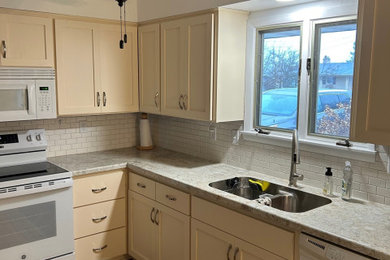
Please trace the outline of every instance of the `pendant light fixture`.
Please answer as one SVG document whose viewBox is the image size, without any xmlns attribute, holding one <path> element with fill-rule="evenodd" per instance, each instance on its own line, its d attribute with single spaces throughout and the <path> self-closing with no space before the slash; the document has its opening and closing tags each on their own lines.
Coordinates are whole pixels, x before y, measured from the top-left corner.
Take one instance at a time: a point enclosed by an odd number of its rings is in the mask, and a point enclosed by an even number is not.
<svg viewBox="0 0 390 260">
<path fill-rule="evenodd" d="M 120 28 L 121 34 L 119 44 L 120 49 L 122 49 L 124 48 L 124 44 L 127 43 L 127 39 L 126 22 L 126 1 L 128 0 L 114 0 L 117 1 L 120 8 Z M 122 17 L 122 6 L 124 10 L 123 11 L 123 20 Z M 122 28 L 124 27 L 124 30 Z M 123 32 L 123 30 L 124 31 L 124 35 Z"/>
</svg>

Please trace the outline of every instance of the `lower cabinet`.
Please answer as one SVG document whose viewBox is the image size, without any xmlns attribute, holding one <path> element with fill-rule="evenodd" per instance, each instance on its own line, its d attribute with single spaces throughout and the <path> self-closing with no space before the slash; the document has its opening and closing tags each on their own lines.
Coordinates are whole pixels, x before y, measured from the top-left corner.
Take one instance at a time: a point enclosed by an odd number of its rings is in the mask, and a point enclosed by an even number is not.
<svg viewBox="0 0 390 260">
<path fill-rule="evenodd" d="M 129 191 L 129 244 L 128 246 L 129 254 L 139 260 L 143 259 L 148 260 L 152 260 L 156 259 L 163 260 L 186 260 L 190 259 L 190 216 L 186 215 L 168 207 L 156 201 L 143 196 L 133 191 Z"/>
<path fill-rule="evenodd" d="M 282 260 L 282 258 L 242 240 L 235 237 L 229 234 L 219 230 L 209 225 L 203 223 L 195 219 L 191 219 L 191 260 L 217 259 L 246 260 Z"/>
</svg>

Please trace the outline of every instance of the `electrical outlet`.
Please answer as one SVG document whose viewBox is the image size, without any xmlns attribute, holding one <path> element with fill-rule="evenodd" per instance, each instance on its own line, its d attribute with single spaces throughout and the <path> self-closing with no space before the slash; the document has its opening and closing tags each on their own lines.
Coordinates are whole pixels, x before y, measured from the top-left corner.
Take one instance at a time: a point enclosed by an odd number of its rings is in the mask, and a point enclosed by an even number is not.
<svg viewBox="0 0 390 260">
<path fill-rule="evenodd" d="M 79 124 L 79 129 L 80 133 L 84 133 L 88 132 L 87 121 L 80 121 Z"/>
<path fill-rule="evenodd" d="M 210 140 L 216 141 L 217 139 L 217 129 L 216 125 L 210 124 L 209 129 L 209 136 Z"/>
</svg>

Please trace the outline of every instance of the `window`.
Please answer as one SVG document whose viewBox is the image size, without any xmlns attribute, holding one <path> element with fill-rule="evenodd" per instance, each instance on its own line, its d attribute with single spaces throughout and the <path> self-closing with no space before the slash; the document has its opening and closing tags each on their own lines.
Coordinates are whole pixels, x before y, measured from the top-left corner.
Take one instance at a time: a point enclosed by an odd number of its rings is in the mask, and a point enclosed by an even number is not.
<svg viewBox="0 0 390 260">
<path fill-rule="evenodd" d="M 257 112 L 255 124 L 261 127 L 271 127 L 283 129 L 295 129 L 297 125 L 298 105 L 299 75 L 301 40 L 301 33 L 300 26 L 280 29 L 262 31 L 258 31 L 258 67 L 260 68 L 258 72 L 257 101 Z"/>
<path fill-rule="evenodd" d="M 308 57 L 302 66 L 301 61 L 301 27 L 292 25 L 270 30 L 257 30 L 257 36 L 256 97 L 254 126 L 276 130 L 286 131 L 297 129 L 302 133 L 315 137 L 348 138 L 349 134 L 352 91 L 352 82 L 354 67 L 354 58 L 356 35 L 356 20 L 341 20 L 337 21 L 320 21 L 313 22 L 313 36 L 311 42 L 303 42 L 302 46 L 313 46 L 311 56 L 306 49 Z"/>
</svg>

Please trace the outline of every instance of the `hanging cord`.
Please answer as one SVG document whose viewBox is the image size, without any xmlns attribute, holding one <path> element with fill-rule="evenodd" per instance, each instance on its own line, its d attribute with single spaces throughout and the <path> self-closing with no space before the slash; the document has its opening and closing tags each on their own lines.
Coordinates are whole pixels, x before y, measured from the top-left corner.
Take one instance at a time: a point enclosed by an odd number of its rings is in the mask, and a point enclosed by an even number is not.
<svg viewBox="0 0 390 260">
<path fill-rule="evenodd" d="M 124 42 L 122 36 L 123 35 L 122 32 L 122 7 L 120 4 L 120 35 L 121 33 L 119 45 L 120 49 L 123 49 L 124 47 Z"/>
<path fill-rule="evenodd" d="M 125 30 L 124 39 L 124 43 L 127 43 L 127 36 L 126 21 L 126 1 L 124 1 L 124 32 Z"/>
</svg>

